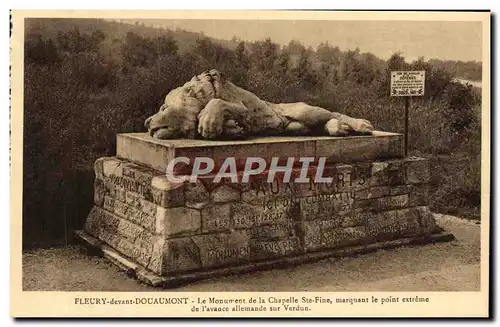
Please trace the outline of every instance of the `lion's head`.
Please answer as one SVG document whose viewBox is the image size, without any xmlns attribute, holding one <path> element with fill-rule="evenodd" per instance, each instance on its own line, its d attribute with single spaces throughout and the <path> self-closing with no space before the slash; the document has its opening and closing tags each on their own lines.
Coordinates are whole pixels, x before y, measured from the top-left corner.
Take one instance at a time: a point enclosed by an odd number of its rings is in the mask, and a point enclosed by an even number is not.
<svg viewBox="0 0 500 327">
<path fill-rule="evenodd" d="M 168 93 L 159 111 L 154 115 L 146 119 L 145 126 L 152 137 L 162 139 L 189 138 L 195 138 L 197 129 L 196 127 L 197 117 L 199 113 L 211 99 L 215 98 L 221 88 L 221 74 L 215 70 L 210 70 L 194 77 L 188 82 L 181 87 L 174 89 Z"/>
<path fill-rule="evenodd" d="M 158 113 L 146 119 L 145 124 L 146 129 L 147 129 L 152 137 L 160 139 L 193 138 L 194 138 L 196 129 L 196 118 L 191 116 L 183 107 L 170 107 L 163 105 Z"/>
</svg>

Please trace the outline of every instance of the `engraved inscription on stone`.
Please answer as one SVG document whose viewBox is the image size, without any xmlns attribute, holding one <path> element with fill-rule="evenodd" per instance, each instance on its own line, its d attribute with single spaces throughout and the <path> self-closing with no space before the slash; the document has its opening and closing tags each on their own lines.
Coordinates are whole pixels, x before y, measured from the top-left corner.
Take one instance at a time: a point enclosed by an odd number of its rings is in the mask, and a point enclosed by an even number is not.
<svg viewBox="0 0 500 327">
<path fill-rule="evenodd" d="M 369 190 L 367 198 L 377 198 L 387 196 L 390 194 L 390 187 L 388 186 L 374 186 L 376 187 L 371 187 Z"/>
<path fill-rule="evenodd" d="M 152 246 L 152 234 L 148 233 L 143 229 L 136 225 L 118 217 L 104 210 L 94 207 L 91 212 L 90 217 L 92 222 L 90 225 L 86 225 L 86 229 L 101 240 L 127 256 L 134 259 L 140 264 L 147 265 L 150 257 Z"/>
<path fill-rule="evenodd" d="M 390 189 L 390 195 L 392 196 L 397 195 L 408 194 L 411 192 L 412 186 L 413 185 L 400 185 L 396 186 L 392 186 Z"/>
<path fill-rule="evenodd" d="M 151 187 L 148 185 L 142 184 L 134 180 L 127 177 L 114 175 L 109 176 L 104 178 L 103 182 L 106 191 L 110 196 L 119 200 L 123 202 L 127 202 L 126 195 L 128 193 L 132 193 L 138 197 L 153 203 L 159 204 L 153 196 Z"/>
<path fill-rule="evenodd" d="M 85 224 L 85 230 L 133 260 L 158 274 L 166 275 L 180 272 L 205 270 L 218 267 L 229 267 L 254 261 L 267 260 L 314 251 L 357 245 L 431 233 L 436 227 L 434 219 L 428 208 L 428 161 L 419 159 L 409 159 L 348 165 L 344 164 L 330 165 L 322 177 L 333 177 L 330 183 L 284 183 L 278 179 L 269 184 L 261 175 L 243 186 L 231 184 L 229 178 L 220 183 L 199 182 L 170 185 L 164 175 L 144 167 L 114 158 L 106 158 L 95 163 L 96 175 L 94 194 L 95 205 Z"/>
<path fill-rule="evenodd" d="M 146 195 L 146 194 L 150 193 L 150 189 L 145 185 L 138 182 L 132 179 L 126 177 L 114 175 L 110 175 L 108 179 L 111 183 L 124 189 L 138 194 L 142 196 Z"/>
<path fill-rule="evenodd" d="M 256 179 L 249 182 L 250 189 L 248 192 L 255 197 L 262 197 L 266 196 L 268 197 L 272 196 L 277 197 L 289 197 L 293 196 L 294 192 L 294 183 L 284 183 L 278 180 L 277 179 L 270 183 L 263 179 Z"/>
<path fill-rule="evenodd" d="M 122 187 L 118 187 L 110 182 L 109 179 L 105 179 L 104 182 L 104 186 L 107 193 L 111 197 L 120 201 L 125 202 L 126 200 L 126 190 L 121 188 Z"/>
<path fill-rule="evenodd" d="M 295 190 L 296 186 L 292 183 L 283 183 L 276 181 L 272 183 L 268 183 L 264 181 L 255 182 L 255 181 L 249 184 L 250 185 L 249 189 L 241 194 L 242 201 L 252 204 L 256 204 L 260 203 L 264 200 L 275 200 L 287 198 L 293 198 L 295 195 Z"/>
<path fill-rule="evenodd" d="M 131 163 L 127 163 L 123 165 L 123 170 L 122 172 L 123 176 L 128 177 L 137 181 L 144 184 L 151 184 L 151 181 L 154 176 L 158 174 L 158 172 L 155 173 L 154 171 Z"/>
<path fill-rule="evenodd" d="M 131 221 L 151 231 L 154 231 L 156 222 L 155 221 L 155 216 L 150 216 L 127 204 L 118 200 L 112 198 L 105 195 L 103 208 L 108 211 L 117 215 L 123 218 Z"/>
<path fill-rule="evenodd" d="M 137 237 L 138 235 L 142 233 L 143 229 L 136 225 L 132 223 L 113 215 L 112 213 L 104 211 L 105 210 L 98 209 L 96 213 L 100 216 L 99 220 L 104 228 L 108 229 L 108 230 L 124 236 L 133 242 Z"/>
<path fill-rule="evenodd" d="M 189 237 L 182 238 L 170 239 L 165 241 L 164 250 L 164 261 L 161 268 L 165 274 L 176 272 L 187 271 L 199 269 L 201 268 L 201 261 L 200 250 L 197 244 Z"/>
<path fill-rule="evenodd" d="M 131 192 L 126 192 L 125 197 L 126 203 L 130 205 L 148 215 L 154 217 L 156 214 L 157 205 L 154 203 L 150 202 Z"/>
<path fill-rule="evenodd" d="M 422 234 L 422 230 L 420 220 L 425 213 L 424 207 L 416 207 L 412 208 L 387 211 L 372 214 L 366 222 L 367 232 L 370 235 L 376 237 L 377 240 L 387 240 L 405 236 L 417 235 Z"/>
<path fill-rule="evenodd" d="M 277 223 L 279 224 L 274 224 L 258 226 L 251 228 L 249 231 L 251 238 L 260 239 L 285 238 L 291 237 L 295 236 L 295 229 L 293 223 Z"/>
<path fill-rule="evenodd" d="M 207 251 L 206 255 L 206 259 L 210 262 L 217 262 L 224 263 L 232 261 L 238 261 L 238 258 L 245 258 L 249 256 L 249 246 L 241 246 L 243 247 L 226 248 L 216 249 Z"/>
<path fill-rule="evenodd" d="M 292 219 L 294 214 L 297 209 L 296 207 L 286 207 L 281 205 L 271 206 L 272 209 L 265 208 L 261 205 L 253 205 L 239 202 L 231 204 L 234 228 L 250 228 L 256 226 L 267 224 L 271 224 L 283 222 L 287 222 L 288 220 Z"/>
<path fill-rule="evenodd" d="M 250 248 L 249 243 L 250 237 L 245 230 L 240 230 L 229 233 L 207 234 L 203 235 L 193 236 L 191 238 L 200 250 L 200 255 L 202 267 L 211 267 L 222 266 L 233 263 L 237 263 L 246 261 L 250 259 Z"/>
<path fill-rule="evenodd" d="M 358 244 L 364 240 L 367 236 L 366 232 L 365 227 L 352 227 L 333 229 L 323 231 L 321 235 L 321 244 L 325 247 L 329 247 L 327 248 L 346 246 L 354 244 Z"/>
<path fill-rule="evenodd" d="M 201 212 L 202 220 L 202 228 L 203 232 L 219 231 L 226 230 L 230 228 L 230 214 L 231 204 L 215 204 L 206 206 Z"/>
<path fill-rule="evenodd" d="M 378 209 L 380 210 L 384 210 L 396 208 L 400 208 L 408 206 L 409 199 L 408 194 L 403 194 L 405 195 L 392 196 L 379 198 L 378 201 Z"/>
<path fill-rule="evenodd" d="M 269 183 L 264 179 L 258 179 L 252 180 L 249 184 L 249 191 L 243 193 L 243 201 L 250 202 L 264 198 L 272 199 L 293 198 L 299 198 L 319 194 L 328 194 L 337 193 L 360 189 L 366 187 L 368 183 L 366 173 L 363 169 L 353 171 L 353 166 L 347 165 L 338 165 L 334 167 L 327 167 L 321 177 L 326 178 L 331 178 L 331 182 L 324 182 L 318 183 L 314 182 L 315 175 L 308 176 L 310 182 L 293 182 L 293 176 L 291 181 L 286 183 L 279 180 Z"/>
<path fill-rule="evenodd" d="M 324 194 L 307 197 L 300 200 L 301 215 L 302 219 L 307 220 L 317 219 L 326 220 L 339 215 L 346 215 L 351 213 L 355 197 L 355 192 L 342 192 L 344 193 Z"/>
<path fill-rule="evenodd" d="M 299 249 L 299 243 L 297 237 L 285 239 L 279 240 L 253 240 L 250 242 L 251 246 L 251 254 L 252 258 L 260 258 L 281 257 L 296 253 Z"/>
</svg>

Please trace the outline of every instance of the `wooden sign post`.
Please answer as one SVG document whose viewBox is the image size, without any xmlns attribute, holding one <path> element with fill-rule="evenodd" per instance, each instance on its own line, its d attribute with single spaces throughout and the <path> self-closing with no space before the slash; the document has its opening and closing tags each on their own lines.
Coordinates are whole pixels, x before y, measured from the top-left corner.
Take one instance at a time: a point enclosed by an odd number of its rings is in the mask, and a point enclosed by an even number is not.
<svg viewBox="0 0 500 327">
<path fill-rule="evenodd" d="M 423 96 L 425 91 L 425 71 L 391 71 L 391 96 L 405 97 L 405 109 L 404 114 L 405 118 L 404 131 L 404 138 L 405 156 L 408 156 L 408 140 L 409 118 L 410 97 L 415 96 Z"/>
</svg>

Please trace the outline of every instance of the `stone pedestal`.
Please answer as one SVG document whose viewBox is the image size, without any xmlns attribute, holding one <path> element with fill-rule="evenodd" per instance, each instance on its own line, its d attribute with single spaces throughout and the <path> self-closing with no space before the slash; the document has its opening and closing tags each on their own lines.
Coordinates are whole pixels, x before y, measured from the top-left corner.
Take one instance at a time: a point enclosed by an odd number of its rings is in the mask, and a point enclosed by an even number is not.
<svg viewBox="0 0 500 327">
<path fill-rule="evenodd" d="M 372 136 L 336 137 L 291 137 L 262 138 L 251 140 L 223 142 L 192 140 L 155 140 L 144 134 L 118 134 L 116 157 L 99 158 L 95 163 L 94 206 L 87 219 L 84 230 L 78 233 L 81 237 L 99 247 L 114 261 L 119 263 L 141 279 L 157 284 L 196 279 L 221 274 L 241 272 L 258 268 L 272 268 L 284 263 L 295 263 L 388 246 L 430 241 L 444 235 L 438 231 L 428 205 L 429 161 L 422 158 L 403 158 L 403 140 L 400 134 L 377 132 Z M 235 182 L 227 178 L 215 183 L 212 176 L 200 176 L 197 182 L 170 183 L 165 174 L 166 166 L 171 159 L 180 156 L 191 158 L 203 156 L 213 158 L 217 164 L 229 156 L 235 157 L 240 168 L 247 157 L 261 157 L 269 160 L 273 157 L 327 157 L 326 168 L 323 177 L 332 177 L 331 183 L 284 183 L 279 176 L 271 183 L 267 183 L 267 171 L 250 179 L 249 183 Z"/>
</svg>

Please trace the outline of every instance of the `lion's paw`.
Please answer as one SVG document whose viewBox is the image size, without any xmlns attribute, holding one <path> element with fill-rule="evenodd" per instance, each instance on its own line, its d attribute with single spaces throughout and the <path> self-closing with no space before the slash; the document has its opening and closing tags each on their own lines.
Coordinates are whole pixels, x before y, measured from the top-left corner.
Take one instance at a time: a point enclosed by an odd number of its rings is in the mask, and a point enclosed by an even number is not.
<svg viewBox="0 0 500 327">
<path fill-rule="evenodd" d="M 213 139 L 219 137 L 222 133 L 223 129 L 224 117 L 218 111 L 212 110 L 208 110 L 205 108 L 199 113 L 198 120 L 198 131 L 200 135 L 207 139 Z"/>
<path fill-rule="evenodd" d="M 363 133 L 371 133 L 374 129 L 374 128 L 370 121 L 363 119 L 355 119 L 352 127 L 355 131 Z"/>
<path fill-rule="evenodd" d="M 223 125 L 223 129 L 222 133 L 224 137 L 235 138 L 241 138 L 245 136 L 245 129 L 239 125 L 237 121 L 230 119 L 225 121 Z"/>
<path fill-rule="evenodd" d="M 348 125 L 336 119 L 331 119 L 325 124 L 325 129 L 328 134 L 332 136 L 344 136 L 348 135 L 351 129 Z"/>
</svg>

